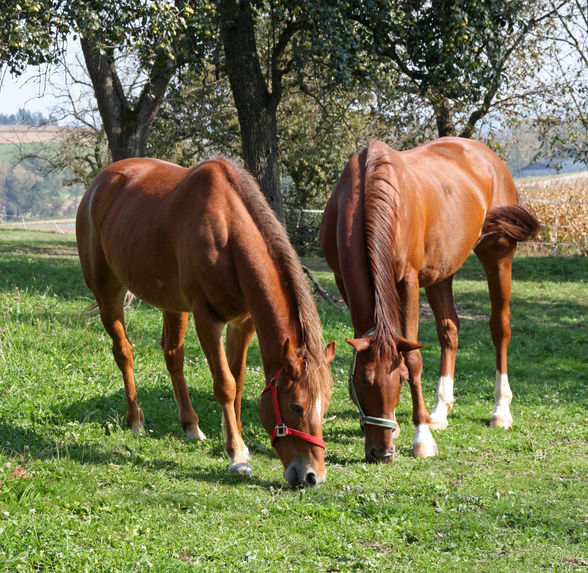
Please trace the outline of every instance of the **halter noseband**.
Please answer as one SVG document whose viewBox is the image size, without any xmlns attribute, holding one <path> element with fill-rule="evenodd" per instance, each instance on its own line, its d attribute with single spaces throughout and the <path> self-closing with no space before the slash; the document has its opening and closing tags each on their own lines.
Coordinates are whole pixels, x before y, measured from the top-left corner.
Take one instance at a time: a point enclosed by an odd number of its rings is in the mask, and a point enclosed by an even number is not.
<svg viewBox="0 0 588 573">
<path fill-rule="evenodd" d="M 289 435 L 296 437 L 325 449 L 326 443 L 321 439 L 301 431 L 288 427 L 283 421 L 280 411 L 277 393 L 277 380 L 283 369 L 282 365 L 274 376 L 270 380 L 263 391 L 262 394 L 271 389 L 275 416 L 276 420 L 276 425 L 271 435 L 271 445 L 273 446 L 276 439 L 282 437 Z"/>
<path fill-rule="evenodd" d="M 349 390 L 352 400 L 358 408 L 360 415 L 360 426 L 362 427 L 367 424 L 395 430 L 397 429 L 397 425 L 395 421 L 391 419 L 370 416 L 366 416 L 359 401 L 355 388 L 353 380 L 356 368 L 357 350 L 354 348 L 352 361 L 348 379 L 348 384 Z M 375 332 L 375 326 L 363 334 L 362 338 L 368 337 Z"/>
</svg>

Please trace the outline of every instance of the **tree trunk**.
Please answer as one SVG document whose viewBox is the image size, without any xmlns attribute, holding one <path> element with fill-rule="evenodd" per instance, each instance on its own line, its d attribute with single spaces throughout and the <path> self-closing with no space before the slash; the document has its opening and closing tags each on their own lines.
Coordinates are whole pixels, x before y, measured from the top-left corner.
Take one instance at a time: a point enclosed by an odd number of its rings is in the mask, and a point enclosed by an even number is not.
<svg viewBox="0 0 588 573">
<path fill-rule="evenodd" d="M 226 61 L 226 67 L 239 119 L 242 143 L 243 158 L 247 167 L 259 182 L 261 189 L 279 220 L 284 221 L 283 205 L 279 167 L 276 119 L 276 111 L 280 96 L 279 92 L 270 93 L 263 75 L 257 51 L 253 16 L 250 3 L 246 1 L 222 0 L 219 5 L 222 35 Z"/>
<path fill-rule="evenodd" d="M 157 60 L 150 72 L 150 76 L 136 102 L 135 106 L 131 107 L 117 73 L 115 61 L 111 51 L 100 51 L 94 40 L 83 37 L 80 40 L 87 69 L 92 82 L 96 99 L 108 142 L 113 161 L 131 157 L 141 157 L 145 155 L 147 139 L 151 125 L 161 104 L 170 80 L 175 70 L 173 63 L 163 56 Z"/>
<path fill-rule="evenodd" d="M 431 103 L 434 110 L 438 134 L 439 137 L 451 136 L 456 135 L 455 128 L 453 124 L 453 112 L 450 101 L 443 94 L 433 94 L 430 98 Z"/>
</svg>

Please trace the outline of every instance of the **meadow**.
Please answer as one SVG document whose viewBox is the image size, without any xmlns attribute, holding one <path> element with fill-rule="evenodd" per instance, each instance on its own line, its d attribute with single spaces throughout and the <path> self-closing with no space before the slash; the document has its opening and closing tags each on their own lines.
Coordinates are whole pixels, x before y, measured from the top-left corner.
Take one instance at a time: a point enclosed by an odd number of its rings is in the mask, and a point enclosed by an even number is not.
<svg viewBox="0 0 588 573">
<path fill-rule="evenodd" d="M 110 342 L 97 317 L 85 313 L 92 300 L 81 276 L 73 235 L 0 229 L 0 571 L 451 571 L 496 572 L 579 571 L 588 568 L 588 328 L 588 258 L 519 256 L 514 263 L 512 338 L 509 359 L 514 427 L 506 431 L 488 426 L 493 405 L 494 354 L 488 326 L 489 304 L 484 274 L 473 256 L 456 275 L 455 295 L 461 326 L 456 375 L 456 401 L 448 430 L 435 432 L 439 456 L 419 461 L 410 455 L 413 434 L 410 393 L 405 387 L 397 415 L 402 428 L 393 465 L 366 465 L 357 413 L 347 394 L 346 380 L 352 350 L 343 340 L 352 334 L 348 311 L 318 299 L 326 341 L 337 340 L 338 350 L 332 368 L 336 384 L 324 424 L 328 477 L 320 489 L 291 489 L 282 477 L 282 468 L 256 415 L 264 379 L 256 340 L 251 345 L 243 399 L 244 437 L 252 453 L 253 478 L 228 475 L 220 422 L 220 410 L 213 397 L 209 371 L 192 326 L 186 341 L 186 373 L 193 402 L 208 441 L 187 442 L 180 427 L 173 393 L 159 345 L 161 313 L 147 304 L 135 303 L 127 311 L 127 328 L 135 348 L 136 387 L 146 420 L 146 436 L 136 438 L 124 425 L 125 404 L 122 380 L 111 355 Z M 438 373 L 439 348 L 431 313 L 423 302 L 419 341 L 425 344 L 423 386 L 427 407 L 432 408 Z M 319 258 L 304 259 L 325 290 L 336 293 L 333 278 Z"/>
</svg>

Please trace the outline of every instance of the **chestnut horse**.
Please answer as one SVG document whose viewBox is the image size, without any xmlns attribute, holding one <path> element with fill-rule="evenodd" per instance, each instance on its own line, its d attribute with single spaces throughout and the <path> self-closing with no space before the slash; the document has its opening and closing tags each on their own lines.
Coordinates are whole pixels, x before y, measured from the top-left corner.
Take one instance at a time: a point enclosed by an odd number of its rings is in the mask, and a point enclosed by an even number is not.
<svg viewBox="0 0 588 573">
<path fill-rule="evenodd" d="M 80 203 L 75 227 L 84 280 L 95 295 L 104 327 L 113 340 L 113 355 L 123 377 L 127 402 L 126 420 L 135 432 L 143 432 L 143 414 L 138 403 L 133 374 L 133 350 L 124 326 L 123 303 L 127 289 L 139 298 L 163 310 L 163 328 L 161 343 L 178 406 L 181 425 L 189 438 L 205 439 L 189 396 L 183 372 L 184 341 L 189 311 L 194 315 L 196 330 L 212 374 L 215 397 L 221 407 L 225 450 L 230 460 L 229 472 L 251 474 L 250 455 L 241 435 L 241 400 L 247 349 L 256 330 L 267 384 L 260 401 L 259 414 L 264 428 L 272 435 L 271 442 L 285 468 L 284 476 L 290 484 L 319 485 L 326 477 L 321 423 L 328 404 L 332 380 L 328 364 L 334 357 L 335 342 L 323 352 L 320 320 L 300 263 L 283 228 L 270 209 L 252 176 L 225 158 L 206 161 L 191 169 L 153 159 L 127 159 L 110 165 L 93 180 Z M 226 354 L 221 335 L 226 324 Z"/>
<path fill-rule="evenodd" d="M 353 346 L 354 355 L 349 382 L 351 398 L 359 408 L 365 437 L 365 454 L 368 461 L 393 461 L 394 439 L 399 433 L 395 412 L 403 382 L 408 377 L 411 390 L 416 433 L 413 443 L 413 455 L 420 457 L 434 456 L 438 450 L 429 428 L 447 428 L 447 416 L 454 403 L 453 386 L 459 322 L 454 306 L 452 290 L 453 277 L 473 248 L 487 275 L 491 304 L 490 326 L 496 353 L 495 407 L 491 420 L 493 426 L 508 428 L 513 424 L 509 408 L 512 396 L 507 377 L 507 348 L 510 337 L 511 262 L 518 242 L 530 237 L 537 229 L 537 221 L 520 204 L 513 180 L 506 166 L 495 153 L 481 143 L 459 138 L 444 138 L 407 151 L 397 152 L 377 140 L 353 157 L 344 170 L 324 212 L 320 234 L 320 244 L 340 291 L 350 310 L 355 337 L 346 341 Z M 434 409 L 429 416 L 423 400 L 421 385 L 422 359 L 417 342 L 419 310 L 419 286 L 424 288 L 435 317 L 441 350 L 440 376 Z"/>
</svg>

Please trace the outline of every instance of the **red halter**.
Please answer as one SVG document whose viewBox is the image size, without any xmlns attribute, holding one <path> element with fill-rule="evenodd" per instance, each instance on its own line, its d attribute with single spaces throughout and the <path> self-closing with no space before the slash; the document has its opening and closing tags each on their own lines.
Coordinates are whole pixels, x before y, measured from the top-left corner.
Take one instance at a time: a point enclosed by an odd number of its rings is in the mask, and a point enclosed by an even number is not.
<svg viewBox="0 0 588 573">
<path fill-rule="evenodd" d="M 283 365 L 280 368 L 268 383 L 262 393 L 262 394 L 271 389 L 276 421 L 276 425 L 271 435 L 271 445 L 273 446 L 276 439 L 280 437 L 284 437 L 288 435 L 294 436 L 325 449 L 326 445 L 322 439 L 289 427 L 283 422 L 280 411 L 277 393 L 277 380 L 283 369 Z"/>
</svg>

